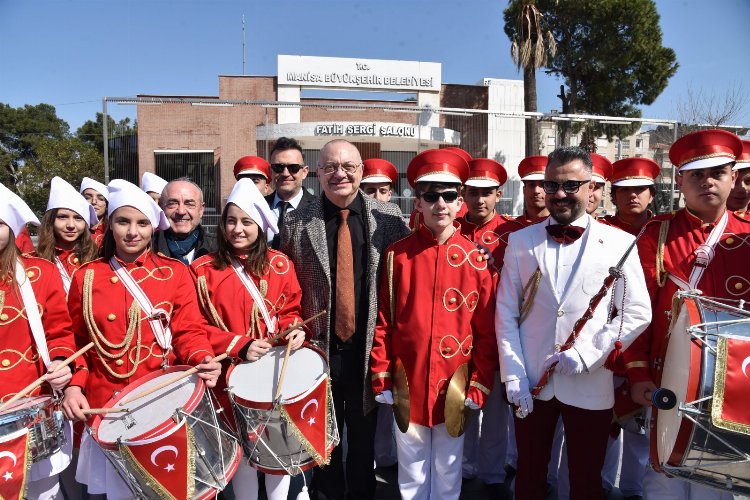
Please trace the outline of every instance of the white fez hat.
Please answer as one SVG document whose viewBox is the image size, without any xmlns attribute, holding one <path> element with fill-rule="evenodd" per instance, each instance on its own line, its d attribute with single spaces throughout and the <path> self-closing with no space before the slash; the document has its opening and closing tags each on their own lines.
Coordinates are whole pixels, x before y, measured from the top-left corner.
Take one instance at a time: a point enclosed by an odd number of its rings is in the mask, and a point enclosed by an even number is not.
<svg viewBox="0 0 750 500">
<path fill-rule="evenodd" d="M 56 176 L 51 181 L 49 198 L 46 210 L 48 211 L 53 209 L 64 208 L 74 211 L 84 219 L 89 227 L 95 226 L 98 222 L 96 211 L 93 206 L 66 181 L 60 177 Z"/>
<path fill-rule="evenodd" d="M 269 232 L 275 235 L 279 232 L 277 221 L 277 217 L 268 204 L 254 183 L 251 178 L 240 178 L 234 186 L 227 200 L 227 205 L 232 202 L 242 210 L 263 230 L 267 236 Z"/>
<path fill-rule="evenodd" d="M 158 230 L 165 230 L 170 227 L 168 219 L 160 207 L 150 196 L 133 184 L 122 179 L 114 179 L 108 184 L 109 198 L 108 215 L 111 217 L 115 210 L 123 206 L 130 206 L 142 212 L 150 221 L 154 232 Z"/>
<path fill-rule="evenodd" d="M 14 236 L 18 235 L 28 222 L 38 227 L 41 223 L 25 202 L 16 194 L 0 183 L 0 197 L 3 201 L 0 204 L 0 220 L 7 224 L 13 232 Z"/>
<path fill-rule="evenodd" d="M 142 177 L 141 184 L 141 188 L 144 192 L 148 193 L 149 192 L 162 193 L 165 187 L 169 183 L 164 179 L 157 175 L 150 172 L 145 172 Z"/>
<path fill-rule="evenodd" d="M 81 195 L 85 190 L 90 188 L 98 192 L 108 200 L 109 200 L 109 191 L 107 186 L 95 180 L 88 177 L 84 177 L 81 183 L 80 190 Z"/>
</svg>

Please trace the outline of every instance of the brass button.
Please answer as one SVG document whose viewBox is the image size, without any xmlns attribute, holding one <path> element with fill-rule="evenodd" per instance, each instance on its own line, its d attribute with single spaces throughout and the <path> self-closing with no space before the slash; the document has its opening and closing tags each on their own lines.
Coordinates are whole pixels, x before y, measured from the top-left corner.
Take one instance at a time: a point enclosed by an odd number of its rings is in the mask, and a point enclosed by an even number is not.
<svg viewBox="0 0 750 500">
<path fill-rule="evenodd" d="M 119 280 L 120 279 L 116 276 L 114 276 L 110 278 L 111 283 L 113 283 L 113 284 L 118 282 Z"/>
<path fill-rule="evenodd" d="M 10 361 L 7 359 L 3 359 L 1 363 L 3 367 L 8 367 L 10 365 Z"/>
<path fill-rule="evenodd" d="M 116 319 L 116 315 L 112 313 L 111 313 L 107 316 L 107 320 L 110 321 L 114 321 Z"/>
<path fill-rule="evenodd" d="M 561 317 L 566 313 L 562 310 L 558 310 L 557 312 L 557 316 L 560 317 Z"/>
<path fill-rule="evenodd" d="M 456 303 L 457 299 L 454 297 L 453 297 L 449 299 L 449 303 L 452 304 Z"/>
<path fill-rule="evenodd" d="M 5 321 L 9 318 L 8 314 L 4 313 L 3 313 L 1 314 L 0 315 L 0 320 Z"/>
<path fill-rule="evenodd" d="M 741 290 L 743 288 L 743 284 L 741 283 L 736 283 L 735 286 L 734 286 L 736 290 Z"/>
<path fill-rule="evenodd" d="M 491 239 L 490 235 L 486 234 L 485 233 L 484 238 L 485 242 L 489 243 L 491 240 Z"/>
<path fill-rule="evenodd" d="M 26 273 L 29 278 L 32 278 L 34 276 L 34 272 L 30 270 L 28 271 L 26 272 L 28 273 Z"/>
<path fill-rule="evenodd" d="M 458 259 L 458 254 L 455 253 L 451 255 L 451 259 L 454 260 Z"/>
<path fill-rule="evenodd" d="M 117 366 L 121 366 L 124 365 L 124 361 L 121 359 L 117 359 L 115 362 L 115 363 Z"/>
<path fill-rule="evenodd" d="M 78 257 L 74 257 L 73 259 L 73 263 L 77 263 L 76 264 L 79 262 L 79 258 Z"/>
<path fill-rule="evenodd" d="M 734 243 L 734 239 L 731 237 L 730 237 L 725 240 L 725 241 L 728 245 L 732 245 Z"/>
<path fill-rule="evenodd" d="M 448 353 L 452 352 L 452 348 L 448 347 L 445 347 L 444 350 L 447 354 Z"/>
<path fill-rule="evenodd" d="M 485 258 L 481 255 L 479 255 L 478 257 L 477 255 L 476 261 L 478 262 L 482 262 L 484 259 Z"/>
<path fill-rule="evenodd" d="M 283 262 L 280 261 L 276 263 L 276 266 L 279 268 L 283 267 Z"/>
</svg>

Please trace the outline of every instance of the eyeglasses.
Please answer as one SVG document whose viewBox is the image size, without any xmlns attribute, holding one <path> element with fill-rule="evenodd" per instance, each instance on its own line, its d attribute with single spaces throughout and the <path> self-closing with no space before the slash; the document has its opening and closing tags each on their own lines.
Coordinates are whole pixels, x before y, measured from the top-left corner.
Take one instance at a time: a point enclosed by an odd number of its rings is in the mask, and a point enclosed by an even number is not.
<svg viewBox="0 0 750 500">
<path fill-rule="evenodd" d="M 459 196 L 457 191 L 451 191 L 443 191 L 442 192 L 428 191 L 421 194 L 421 198 L 428 203 L 432 203 L 437 202 L 438 199 L 441 198 L 447 203 L 455 202 Z"/>
<path fill-rule="evenodd" d="M 346 174 L 350 175 L 354 173 L 362 164 L 347 163 L 341 164 L 328 164 L 318 167 L 323 171 L 324 175 L 331 175 L 340 169 Z"/>
<path fill-rule="evenodd" d="M 304 166 L 299 164 L 285 164 L 277 163 L 275 164 L 271 164 L 271 168 L 274 173 L 281 174 L 286 169 L 293 175 L 298 173 Z"/>
<path fill-rule="evenodd" d="M 572 194 L 577 193 L 582 185 L 586 184 L 591 182 L 591 178 L 587 180 L 578 181 L 576 180 L 570 180 L 560 183 L 553 181 L 543 181 L 543 188 L 546 194 L 556 194 L 561 188 L 567 194 Z"/>
</svg>

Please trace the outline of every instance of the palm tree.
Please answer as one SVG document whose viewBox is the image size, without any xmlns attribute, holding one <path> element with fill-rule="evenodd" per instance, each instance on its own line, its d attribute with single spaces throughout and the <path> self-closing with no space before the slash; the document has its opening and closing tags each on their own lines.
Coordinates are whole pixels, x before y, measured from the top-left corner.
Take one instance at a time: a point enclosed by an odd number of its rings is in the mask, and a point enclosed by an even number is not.
<svg viewBox="0 0 750 500">
<path fill-rule="evenodd" d="M 523 69 L 524 91 L 524 103 L 525 111 L 537 112 L 536 78 L 536 70 L 547 65 L 548 61 L 556 55 L 556 42 L 551 31 L 547 27 L 543 15 L 537 7 L 535 0 L 511 0 L 509 5 L 505 12 L 505 30 L 511 39 L 511 56 L 519 70 Z M 526 128 L 525 148 L 527 156 L 539 154 L 539 139 L 537 129 L 537 123 L 535 119 L 527 119 L 525 124 Z M 515 21 L 515 26 L 510 25 L 509 13 L 518 11 L 518 15 Z"/>
</svg>

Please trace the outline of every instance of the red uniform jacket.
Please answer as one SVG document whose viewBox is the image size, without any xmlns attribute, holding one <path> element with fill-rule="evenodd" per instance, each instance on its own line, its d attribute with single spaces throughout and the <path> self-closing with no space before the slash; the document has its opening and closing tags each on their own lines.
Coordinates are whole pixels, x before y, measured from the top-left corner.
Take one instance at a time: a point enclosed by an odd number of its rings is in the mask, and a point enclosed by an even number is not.
<svg viewBox="0 0 750 500">
<path fill-rule="evenodd" d="M 15 241 L 16 245 L 22 253 L 32 253 L 35 249 L 32 240 L 26 227 L 24 227 L 16 237 Z"/>
<path fill-rule="evenodd" d="M 141 376 L 160 369 L 162 362 L 162 349 L 158 344 L 143 311 L 140 312 L 139 327 L 128 333 L 128 314 L 134 300 L 105 259 L 98 259 L 84 265 L 74 274 L 68 300 L 76 341 L 80 348 L 92 340 L 97 345 L 81 358 L 82 366 L 75 373 L 71 384 L 84 388 L 91 408 L 103 406 L 113 394 Z M 200 312 L 195 288 L 190 269 L 179 261 L 146 251 L 132 263 L 121 263 L 149 298 L 154 307 L 163 309 L 170 314 L 173 349 L 168 358 L 170 363 L 197 365 L 207 356 L 213 356 L 213 351 L 206 335 L 206 325 Z"/>
<path fill-rule="evenodd" d="M 91 235 L 95 242 L 97 246 L 101 249 L 103 245 L 104 240 L 104 236 L 106 228 L 104 222 L 101 222 L 91 230 L 92 234 Z"/>
<path fill-rule="evenodd" d="M 627 232 L 632 235 L 637 236 L 640 232 L 643 226 L 635 226 L 627 223 L 615 215 L 608 215 L 597 221 L 615 227 Z M 653 213 L 648 210 L 649 218 L 646 223 L 653 218 Z"/>
<path fill-rule="evenodd" d="M 703 225 L 701 220 L 683 208 L 675 213 L 656 217 L 649 222 L 638 243 L 638 250 L 652 303 L 653 319 L 651 324 L 622 355 L 630 383 L 652 380 L 658 385 L 660 381 L 663 357 L 666 351 L 673 297 L 678 288 L 665 274 L 671 273 L 687 282 L 694 263 L 694 250 L 707 239 L 714 225 Z M 715 256 L 705 271 L 698 286 L 705 296 L 738 300 L 750 300 L 750 267 L 744 264 L 750 261 L 750 222 L 730 212 L 726 228 L 715 248 Z M 657 251 L 659 247 L 659 235 L 662 224 L 669 224 L 663 250 L 663 265 L 666 272 L 657 272 Z"/>
<path fill-rule="evenodd" d="M 391 389 L 391 375 L 397 357 L 403 362 L 409 386 L 412 423 L 430 427 L 444 422 L 445 395 L 451 376 L 461 364 L 469 363 L 471 382 L 466 396 L 482 406 L 492 387 L 494 373 L 497 369 L 498 357 L 494 329 L 494 291 L 486 260 L 476 246 L 457 231 L 442 245 L 438 245 L 429 229 L 424 227 L 390 246 L 386 252 L 379 294 L 379 310 L 371 356 L 372 387 L 375 394 Z"/>
<path fill-rule="evenodd" d="M 0 284 L 0 375 L 0 399 L 7 400 L 47 371 L 38 353 L 29 325 L 19 289 L 12 289 L 7 281 Z M 69 357 L 75 350 L 75 343 L 72 332 L 72 327 L 61 279 L 56 267 L 45 259 L 22 255 L 21 259 L 41 312 L 41 318 L 51 359 Z M 49 392 L 49 386 L 45 384 L 31 394 L 36 395 L 42 391 Z"/>
</svg>

